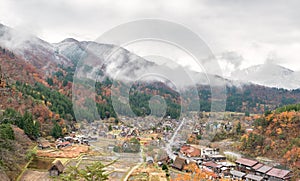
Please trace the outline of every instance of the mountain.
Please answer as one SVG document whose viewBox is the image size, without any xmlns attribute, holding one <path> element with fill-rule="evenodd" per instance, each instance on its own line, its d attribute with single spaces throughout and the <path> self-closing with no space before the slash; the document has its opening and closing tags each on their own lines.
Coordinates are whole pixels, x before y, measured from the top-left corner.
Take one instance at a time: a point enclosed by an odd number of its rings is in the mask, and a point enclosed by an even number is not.
<svg viewBox="0 0 300 181">
<path fill-rule="evenodd" d="M 44 73 L 47 77 L 57 70 L 58 65 L 71 66 L 80 62 L 86 64 L 82 69 L 77 69 L 83 76 L 87 76 L 92 79 L 99 78 L 99 70 L 106 76 L 115 79 L 126 81 L 132 81 L 138 79 L 141 81 L 160 81 L 167 82 L 166 78 L 180 89 L 196 85 L 195 84 L 216 86 L 221 85 L 238 86 L 250 83 L 271 87 L 290 89 L 295 89 L 300 88 L 300 73 L 290 70 L 278 65 L 272 64 L 268 64 L 258 65 L 241 70 L 234 71 L 229 78 L 226 79 L 220 76 L 191 71 L 190 69 L 177 66 L 171 67 L 163 64 L 159 65 L 153 62 L 143 58 L 121 47 L 114 45 L 105 44 L 89 41 L 79 41 L 72 38 L 68 38 L 58 43 L 51 44 L 37 37 L 21 31 L 16 30 L 0 24 L 0 46 L 9 50 Z"/>
<path fill-rule="evenodd" d="M 157 66 L 157 65 L 134 54 L 123 48 L 114 45 L 104 44 L 88 41 L 84 41 L 80 42 L 74 39 L 69 38 L 59 43 L 54 44 L 59 54 L 67 58 L 76 64 L 79 62 L 78 67 L 79 72 L 84 73 L 88 73 L 87 76 L 93 79 L 99 77 L 97 73 L 101 70 L 104 74 L 106 76 L 113 78 L 121 79 L 126 80 L 133 80 L 148 69 L 152 68 Z M 85 64 L 82 66 L 80 65 Z"/>
<path fill-rule="evenodd" d="M 57 91 L 71 99 L 74 73 L 78 78 L 90 79 L 100 81 L 101 85 L 97 91 L 101 94 L 98 103 L 102 103 L 111 104 L 110 97 L 110 93 L 106 90 L 111 88 L 112 81 L 120 81 L 129 85 L 133 85 L 138 82 L 142 82 L 141 86 L 146 88 L 143 92 L 157 94 L 155 84 L 161 81 L 167 85 L 158 87 L 159 92 L 168 92 L 165 97 L 175 97 L 172 92 L 166 90 L 171 88 L 175 91 L 183 94 L 187 100 L 200 101 L 194 98 L 199 94 L 202 109 L 206 111 L 210 111 L 210 105 L 211 99 L 219 99 L 219 101 L 226 99 L 226 110 L 231 111 L 247 111 L 255 113 L 278 107 L 280 105 L 295 103 L 300 101 L 298 97 L 299 91 L 282 90 L 264 87 L 266 85 L 273 87 L 283 87 L 296 88 L 300 87 L 297 78 L 299 74 L 283 67 L 277 65 L 269 64 L 255 66 L 244 70 L 237 71 L 232 74 L 232 78 L 226 79 L 221 76 L 192 71 L 190 69 L 177 66 L 159 65 L 153 62 L 143 58 L 119 46 L 99 43 L 90 41 L 78 41 L 72 38 L 68 38 L 58 43 L 51 44 L 38 38 L 2 25 L 0 25 L 0 46 L 14 54 L 13 58 L 8 55 L 4 54 L 1 60 L 1 64 L 8 77 L 13 80 L 12 85 L 16 80 L 24 83 L 28 83 L 33 86 L 30 90 L 40 89 L 40 87 L 34 87 L 37 82 L 42 84 L 47 89 Z M 224 93 L 226 97 L 212 97 L 211 91 L 213 87 Z M 22 93 L 33 94 L 28 91 Z M 62 108 L 60 112 L 66 112 Z M 90 94 L 91 98 L 96 95 Z M 57 111 L 52 106 L 52 110 Z M 215 94 L 220 95 L 216 91 Z"/>
<path fill-rule="evenodd" d="M 54 69 L 56 64 L 68 64 L 69 60 L 68 60 L 63 56 L 57 53 L 55 46 L 33 35 L 20 31 L 13 29 L 4 25 L 0 24 L 0 46 L 1 46 L 14 52 L 18 56 L 22 58 L 34 66 L 48 74 L 50 74 L 52 69 Z"/>
<path fill-rule="evenodd" d="M 63 99 L 66 103 L 66 108 L 70 106 L 71 96 L 73 95 L 72 88 L 74 84 L 73 78 L 76 73 L 77 78 L 96 80 L 101 84 L 96 91 L 99 95 L 98 102 L 99 105 L 105 103 L 107 107 L 102 109 L 113 111 L 110 98 L 112 81 L 120 81 L 118 85 L 123 85 L 128 82 L 127 86 L 134 85 L 139 82 L 141 86 L 146 89 L 141 91 L 146 94 L 150 93 L 154 95 L 161 93 L 167 93 L 161 95 L 174 99 L 176 103 L 180 102 L 179 97 L 174 95 L 175 93 L 167 90 L 171 88 L 189 101 L 182 101 L 189 110 L 195 110 L 188 105 L 193 104 L 197 106 L 198 99 L 195 97 L 200 97 L 201 110 L 210 111 L 211 100 L 226 101 L 226 111 L 234 111 L 260 113 L 266 110 L 275 108 L 282 105 L 300 102 L 299 91 L 280 90 L 276 88 L 263 87 L 266 85 L 273 87 L 285 87 L 289 85 L 294 88 L 298 87 L 297 73 L 283 67 L 275 65 L 261 65 L 234 72 L 232 78 L 226 79 L 221 76 L 192 71 L 190 69 L 177 66 L 159 65 L 149 60 L 143 58 L 119 46 L 99 43 L 90 41 L 78 41 L 72 38 L 68 38 L 58 43 L 50 44 L 32 35 L 29 35 L 2 25 L 0 27 L 0 46 L 10 51 L 16 56 L 12 58 L 7 55 L 3 54 L 1 65 L 9 78 L 13 80 L 12 85 L 16 81 L 23 83 L 28 83 L 33 87 L 25 88 L 33 91 L 42 89 L 45 92 L 56 91 L 68 97 Z M 57 112 L 66 113 L 66 110 L 52 106 L 50 109 Z M 32 92 L 23 90 L 21 85 L 23 93 L 31 96 L 36 97 Z M 158 81 L 166 84 L 166 86 L 155 87 Z M 80 85 L 82 92 L 87 92 L 86 85 Z M 84 100 L 79 99 L 81 105 L 86 105 Z M 95 94 L 88 94 L 91 99 L 94 99 Z M 36 86 L 35 83 L 40 83 L 46 87 Z M 211 92 L 212 90 L 221 92 L 214 92 L 214 98 Z M 57 107 L 60 100 L 55 100 Z M 138 105 L 136 109 L 140 109 Z M 296 82 L 293 84 L 289 82 Z"/>
<path fill-rule="evenodd" d="M 291 70 L 276 64 L 266 63 L 267 64 L 258 65 L 247 68 L 242 70 L 238 70 L 232 73 L 231 75 L 231 79 L 240 81 L 244 82 L 248 82 L 252 83 L 269 87 L 272 87 L 288 89 L 296 89 L 300 88 L 300 72 L 295 72 Z"/>
<path fill-rule="evenodd" d="M 171 67 L 165 64 L 158 65 L 152 61 L 143 58 L 130 52 L 124 48 L 113 45 L 104 44 L 93 42 L 84 41 L 80 42 L 74 39 L 69 38 L 58 43 L 54 44 L 60 54 L 77 63 L 79 61 L 85 64 L 84 67 L 77 69 L 78 72 L 92 79 L 100 78 L 97 74 L 100 70 L 105 75 L 115 80 L 130 81 L 138 80 L 143 82 L 160 81 L 165 83 L 172 82 L 173 88 L 182 89 L 199 84 L 202 85 L 209 85 L 216 86 L 228 84 L 232 84 L 232 82 L 219 76 L 200 72 L 191 71 L 190 69 L 178 66 L 173 66 Z M 83 70 L 87 68 L 88 73 Z"/>
<path fill-rule="evenodd" d="M 159 65 L 151 61 L 145 59 L 121 47 L 89 41 L 78 41 L 72 38 L 68 38 L 58 43 L 51 44 L 27 33 L 10 28 L 4 25 L 0 24 L 0 46 L 13 52 L 22 59 L 26 61 L 48 76 L 57 70 L 58 65 L 71 66 L 80 62 L 86 64 L 82 69 L 78 69 L 78 72 L 83 73 L 83 75 L 93 79 L 99 78 L 98 74 L 99 70 L 104 73 L 104 75 L 114 79 L 125 81 L 131 81 L 139 79 L 139 81 L 154 81 L 173 82 L 173 84 L 180 89 L 198 84 L 205 85 L 218 85 L 231 84 L 233 83 L 219 76 L 210 74 L 206 74 L 199 72 L 194 72 L 189 69 L 178 66 L 170 67 L 166 65 Z M 84 72 L 84 70 L 88 70 L 88 72 Z M 165 80 L 167 77 L 169 81 Z"/>
</svg>

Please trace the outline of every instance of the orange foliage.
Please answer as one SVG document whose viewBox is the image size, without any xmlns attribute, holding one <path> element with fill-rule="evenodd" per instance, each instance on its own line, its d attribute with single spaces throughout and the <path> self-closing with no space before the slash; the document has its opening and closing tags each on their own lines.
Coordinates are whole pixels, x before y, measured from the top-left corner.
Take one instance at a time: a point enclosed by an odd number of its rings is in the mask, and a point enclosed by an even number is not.
<svg viewBox="0 0 300 181">
<path fill-rule="evenodd" d="M 60 116 L 59 114 L 55 114 L 54 118 L 55 120 L 59 120 Z"/>
<path fill-rule="evenodd" d="M 53 117 L 53 112 L 49 111 L 48 114 L 50 119 L 51 118 Z"/>
<path fill-rule="evenodd" d="M 288 162 L 293 163 L 300 160 L 300 148 L 295 146 L 289 151 L 288 150 L 284 156 L 284 160 L 285 158 Z"/>
<path fill-rule="evenodd" d="M 185 167 L 184 169 L 189 171 L 189 173 L 186 173 L 178 174 L 176 178 L 170 180 L 173 181 L 187 181 L 185 180 L 192 181 L 198 181 L 202 179 L 209 180 L 207 181 L 214 179 L 212 178 L 217 177 L 215 176 L 217 175 L 212 172 L 205 171 L 199 168 L 198 167 L 195 163 L 191 163 L 186 166 Z"/>
</svg>

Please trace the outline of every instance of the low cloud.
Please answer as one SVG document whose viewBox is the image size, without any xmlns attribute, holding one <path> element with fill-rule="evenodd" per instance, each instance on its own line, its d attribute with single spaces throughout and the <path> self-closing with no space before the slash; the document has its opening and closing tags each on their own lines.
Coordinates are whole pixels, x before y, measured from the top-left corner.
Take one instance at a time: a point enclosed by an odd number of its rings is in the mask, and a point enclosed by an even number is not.
<svg viewBox="0 0 300 181">
<path fill-rule="evenodd" d="M 228 63 L 232 64 L 235 68 L 238 68 L 241 64 L 244 59 L 243 60 L 243 56 L 242 56 L 236 52 L 230 51 L 229 52 L 225 52 L 221 54 L 220 58 L 223 59 L 225 59 Z"/>
</svg>

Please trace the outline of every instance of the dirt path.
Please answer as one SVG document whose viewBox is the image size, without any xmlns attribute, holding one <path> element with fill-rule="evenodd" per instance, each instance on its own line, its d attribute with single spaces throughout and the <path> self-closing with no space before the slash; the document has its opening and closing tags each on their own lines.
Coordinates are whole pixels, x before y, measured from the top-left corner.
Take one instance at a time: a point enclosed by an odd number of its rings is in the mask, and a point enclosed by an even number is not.
<svg viewBox="0 0 300 181">
<path fill-rule="evenodd" d="M 21 181 L 53 181 L 51 180 L 53 179 L 49 178 L 49 174 L 48 172 L 44 172 L 31 170 L 26 170 L 22 176 L 20 180 Z"/>
<path fill-rule="evenodd" d="M 29 164 L 30 164 L 33 159 L 33 157 L 31 158 L 30 159 L 27 163 L 22 170 L 22 171 L 16 180 L 17 181 L 19 181 L 22 177 L 25 171 L 27 171 L 27 168 Z M 37 145 L 33 148 L 31 149 L 33 150 L 37 150 Z"/>
</svg>

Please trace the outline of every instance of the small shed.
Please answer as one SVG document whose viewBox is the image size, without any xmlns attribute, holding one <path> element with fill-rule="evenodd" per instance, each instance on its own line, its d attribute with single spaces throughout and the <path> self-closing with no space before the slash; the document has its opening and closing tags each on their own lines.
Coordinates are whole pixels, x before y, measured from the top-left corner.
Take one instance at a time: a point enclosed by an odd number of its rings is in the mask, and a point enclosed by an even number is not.
<svg viewBox="0 0 300 181">
<path fill-rule="evenodd" d="M 50 148 L 50 143 L 47 141 L 41 141 L 40 143 L 39 141 L 38 147 L 41 149 L 45 149 Z"/>
<path fill-rule="evenodd" d="M 48 169 L 50 177 L 51 176 L 58 176 L 62 173 L 63 173 L 65 167 L 64 166 L 60 160 L 57 160 L 54 162 L 53 163 L 49 169 Z"/>
<path fill-rule="evenodd" d="M 153 157 L 147 156 L 146 159 L 147 164 L 153 164 L 154 162 L 154 161 Z"/>
</svg>

